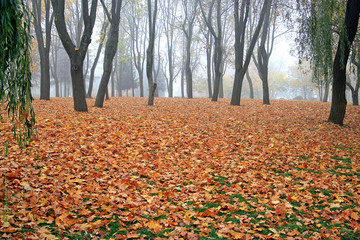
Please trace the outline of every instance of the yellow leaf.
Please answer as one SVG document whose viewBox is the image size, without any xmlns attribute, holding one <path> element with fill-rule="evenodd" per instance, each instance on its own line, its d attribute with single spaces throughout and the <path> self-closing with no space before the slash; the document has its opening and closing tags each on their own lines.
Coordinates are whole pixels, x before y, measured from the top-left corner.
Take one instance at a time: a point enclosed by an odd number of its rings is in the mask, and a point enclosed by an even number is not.
<svg viewBox="0 0 360 240">
<path fill-rule="evenodd" d="M 234 232 L 236 231 L 231 230 L 230 233 L 232 235 L 233 239 L 241 239 L 244 235 L 244 233 Z"/>
<path fill-rule="evenodd" d="M 157 222 L 152 220 L 146 225 L 151 229 L 156 229 L 161 228 L 161 225 Z"/>
</svg>

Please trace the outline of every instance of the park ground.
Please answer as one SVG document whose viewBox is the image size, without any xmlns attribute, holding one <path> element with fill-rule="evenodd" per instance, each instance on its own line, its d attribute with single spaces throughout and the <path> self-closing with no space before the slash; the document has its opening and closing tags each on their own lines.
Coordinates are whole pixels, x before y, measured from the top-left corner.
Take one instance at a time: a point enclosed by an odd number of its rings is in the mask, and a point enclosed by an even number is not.
<svg viewBox="0 0 360 240">
<path fill-rule="evenodd" d="M 55 98 L 50 101 L 34 101 L 38 137 L 25 149 L 21 149 L 11 138 L 11 125 L 4 119 L 0 126 L 0 238 L 5 239 L 288 239 L 360 239 L 360 108 L 349 104 L 343 127 L 326 122 L 330 109 L 330 103 L 273 100 L 271 105 L 265 107 L 260 100 L 242 100 L 241 106 L 231 106 L 227 98 L 214 103 L 207 99 L 155 99 L 155 106 L 149 107 L 145 98 L 111 98 L 102 109 L 94 107 L 94 100 L 88 100 L 89 112 L 74 112 L 72 99 Z"/>
</svg>

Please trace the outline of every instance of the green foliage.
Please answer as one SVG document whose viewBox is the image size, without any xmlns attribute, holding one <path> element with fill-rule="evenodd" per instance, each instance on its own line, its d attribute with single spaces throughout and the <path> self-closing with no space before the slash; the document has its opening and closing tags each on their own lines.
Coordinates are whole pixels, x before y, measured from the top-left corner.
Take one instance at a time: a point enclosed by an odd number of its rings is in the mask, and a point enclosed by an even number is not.
<svg viewBox="0 0 360 240">
<path fill-rule="evenodd" d="M 33 137 L 33 129 L 35 125 L 35 115 L 31 105 L 32 98 L 31 93 L 31 76 L 30 67 L 31 63 L 30 56 L 30 45 L 31 41 L 30 32 L 30 16 L 28 7 L 23 0 L 0 0 L 0 65 L 0 101 L 5 105 L 10 119 L 13 124 L 13 130 L 14 136 L 20 145 Z"/>
<path fill-rule="evenodd" d="M 333 57 L 339 35 L 342 30 L 345 13 L 345 1 L 333 0 L 325 0 L 321 1 L 298 1 L 299 12 L 301 16 L 299 22 L 299 35 L 297 39 L 299 46 L 300 58 L 310 61 L 313 69 L 314 79 L 319 80 L 327 81 L 331 78 Z"/>
</svg>

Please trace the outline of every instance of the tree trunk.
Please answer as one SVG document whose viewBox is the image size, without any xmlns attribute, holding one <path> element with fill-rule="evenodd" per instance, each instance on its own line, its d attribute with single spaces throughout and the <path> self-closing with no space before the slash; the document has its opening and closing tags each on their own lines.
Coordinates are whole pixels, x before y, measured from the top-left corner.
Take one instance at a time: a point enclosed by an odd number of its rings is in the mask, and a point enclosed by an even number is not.
<svg viewBox="0 0 360 240">
<path fill-rule="evenodd" d="M 79 58 L 78 56 L 71 58 L 71 69 L 72 85 L 73 93 L 74 109 L 77 111 L 88 111 L 87 106 L 85 98 L 84 77 L 83 72 L 83 62 Z"/>
<path fill-rule="evenodd" d="M 191 49 L 192 37 L 192 33 L 193 32 L 189 33 L 189 37 L 187 38 L 186 49 L 186 57 L 185 70 L 186 88 L 187 98 L 191 99 L 192 98 L 193 98 L 192 82 L 193 82 L 192 78 L 191 61 Z"/>
<path fill-rule="evenodd" d="M 57 45 L 53 47 L 52 56 L 52 64 L 50 64 L 50 71 L 52 76 L 53 76 L 55 83 L 55 91 L 56 97 L 60 97 L 61 91 L 61 85 L 59 81 L 59 79 L 57 73 L 57 61 L 58 49 Z"/>
<path fill-rule="evenodd" d="M 249 70 L 248 72 L 247 70 L 246 75 L 248 81 L 250 94 L 249 97 L 250 99 L 254 99 L 254 91 L 251 76 L 250 78 Z"/>
<path fill-rule="evenodd" d="M 89 15 L 89 8 L 87 0 L 82 0 L 83 12 L 83 18 L 85 27 L 81 39 L 79 48 L 75 46 L 70 37 L 66 27 L 64 10 L 65 11 L 65 0 L 51 0 L 54 11 L 55 17 L 55 23 L 62 43 L 70 59 L 71 65 L 71 72 L 73 91 L 74 109 L 77 111 L 87 111 L 87 106 L 85 96 L 85 91 L 83 69 L 83 65 L 84 59 L 86 55 L 88 47 L 91 42 L 91 38 L 96 16 L 97 0 L 92 0 L 91 9 Z"/>
<path fill-rule="evenodd" d="M 47 0 L 44 2 L 45 6 L 45 40 L 43 36 L 42 23 L 42 0 L 33 0 L 32 2 L 34 17 L 35 17 L 34 22 L 34 27 L 36 36 L 38 43 L 38 47 L 40 59 L 40 70 L 41 74 L 40 89 L 40 100 L 50 100 L 50 55 L 51 31 L 54 15 L 50 15 L 50 0 Z"/>
<path fill-rule="evenodd" d="M 345 33 L 340 36 L 338 47 L 335 57 L 333 67 L 333 86 L 332 101 L 330 113 L 328 121 L 336 124 L 343 125 L 343 121 L 345 116 L 347 103 L 346 98 L 346 67 L 350 51 L 351 46 L 356 34 L 359 20 L 360 6 L 357 0 L 348 0 L 346 9 L 345 18 Z"/>
<path fill-rule="evenodd" d="M 185 80 L 185 68 L 184 63 L 182 63 L 181 76 L 181 97 L 184 98 L 185 98 L 185 92 L 184 88 Z M 184 58 L 184 55 L 183 56 Z"/>
<path fill-rule="evenodd" d="M 217 101 L 219 96 L 220 84 L 221 79 L 222 75 L 221 70 L 222 58 L 223 60 L 222 53 L 223 55 L 222 51 L 221 42 L 222 42 L 220 34 L 218 34 L 218 35 L 215 39 L 214 59 L 214 66 L 215 74 L 214 91 L 212 97 L 212 101 Z"/>
<path fill-rule="evenodd" d="M 112 0 L 112 6 L 111 10 L 112 16 L 108 16 L 110 23 L 110 28 L 108 38 L 105 49 L 104 64 L 103 68 L 104 70 L 101 81 L 99 87 L 97 96 L 95 102 L 95 107 L 103 107 L 104 99 L 105 95 L 108 90 L 108 84 L 111 74 L 113 67 L 113 60 L 117 50 L 118 42 L 119 31 L 120 15 L 122 0 L 118 1 L 116 0 Z M 103 1 L 101 0 L 104 8 L 105 8 Z"/>
<path fill-rule="evenodd" d="M 45 50 L 44 49 L 44 53 L 40 54 L 40 63 L 41 75 L 40 100 L 50 100 L 50 72 L 49 63 L 50 65 L 49 56 L 49 51 Z"/>
<path fill-rule="evenodd" d="M 152 11 L 152 7 L 151 0 L 148 0 L 148 6 L 149 28 L 149 45 L 147 49 L 146 60 L 146 74 L 148 79 L 149 91 L 148 105 L 153 107 L 154 103 L 154 98 L 157 85 L 154 81 L 153 76 L 154 55 L 155 33 L 156 26 L 157 8 L 157 0 L 155 0 L 155 4 L 153 14 Z"/>
<path fill-rule="evenodd" d="M 269 34 L 269 33 L 271 14 L 271 8 L 272 0 L 270 0 L 270 2 L 268 6 L 265 10 L 265 17 L 262 32 L 260 44 L 258 48 L 258 60 L 256 65 L 259 73 L 259 75 L 262 81 L 263 89 L 263 104 L 268 105 L 270 105 L 270 100 L 268 82 L 268 65 L 270 56 L 272 51 L 272 47 L 274 42 L 274 31 L 272 35 Z M 272 45 L 270 49 L 266 49 L 265 45 L 268 41 L 268 45 Z M 274 25 L 273 31 L 275 30 L 275 26 Z"/>
<path fill-rule="evenodd" d="M 239 12 L 239 0 L 235 0 L 234 6 L 235 28 L 235 75 L 233 88 L 231 101 L 231 105 L 240 105 L 241 95 L 243 80 L 250 62 L 251 56 L 253 52 L 256 43 L 258 39 L 259 34 L 264 21 L 265 16 L 265 12 L 267 8 L 271 1 L 272 0 L 265 0 L 263 7 L 261 11 L 260 18 L 247 52 L 245 62 L 243 62 L 244 44 L 244 32 L 246 21 L 246 16 L 245 19 L 240 19 Z"/>
<path fill-rule="evenodd" d="M 324 95 L 322 101 L 323 102 L 328 102 L 329 95 L 330 85 L 329 80 L 326 80 L 325 84 L 325 88 Z"/>
<path fill-rule="evenodd" d="M 92 96 L 92 92 L 94 79 L 96 67 L 98 63 L 102 49 L 104 44 L 105 32 L 108 26 L 109 21 L 105 21 L 102 27 L 101 32 L 103 34 L 100 38 L 100 40 L 98 48 L 97 53 L 92 66 L 91 69 L 90 79 L 88 89 L 86 96 L 86 98 L 91 98 Z"/>
<path fill-rule="evenodd" d="M 269 89 L 268 80 L 268 76 L 267 73 L 265 77 L 264 75 L 264 78 L 262 82 L 263 88 L 263 104 L 268 105 L 270 105 L 270 100 Z"/>
<path fill-rule="evenodd" d="M 210 32 L 208 32 L 207 43 L 206 53 L 207 59 L 207 74 L 208 90 L 209 98 L 212 98 L 212 70 L 211 66 L 212 66 L 211 62 L 212 48 L 212 38 Z"/>
</svg>

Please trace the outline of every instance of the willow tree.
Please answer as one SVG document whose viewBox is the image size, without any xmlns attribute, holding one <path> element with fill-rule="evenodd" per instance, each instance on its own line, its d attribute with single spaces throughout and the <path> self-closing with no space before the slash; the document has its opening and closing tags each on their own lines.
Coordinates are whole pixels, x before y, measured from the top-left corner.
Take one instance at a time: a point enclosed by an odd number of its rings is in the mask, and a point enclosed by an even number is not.
<svg viewBox="0 0 360 240">
<path fill-rule="evenodd" d="M 30 15 L 26 2 L 21 0 L 2 0 L 0 3 L 0 62 L 0 101 L 6 105 L 6 109 L 13 125 L 13 130 L 14 136 L 20 144 L 32 137 L 32 131 L 35 124 L 35 115 L 31 105 L 32 100 L 31 89 L 31 76 L 30 67 L 31 63 L 30 56 L 30 46 L 31 42 L 30 31 Z"/>
<path fill-rule="evenodd" d="M 301 27 L 299 41 L 301 51 L 307 53 L 314 65 L 316 74 L 323 74 L 325 77 L 332 73 L 333 84 L 331 112 L 327 120 L 336 124 L 343 125 L 343 121 L 345 116 L 347 103 L 345 91 L 346 89 L 346 69 L 351 47 L 357 31 L 359 19 L 360 7 L 358 0 L 349 0 L 345 2 L 336 0 L 313 1 L 307 4 L 303 1 L 299 1 L 300 12 L 302 15 L 300 25 Z M 334 59 L 332 59 L 333 37 L 334 32 L 337 34 L 338 42 Z M 333 26 L 337 26 L 334 30 Z M 332 66 L 328 64 L 332 62 Z"/>
</svg>

